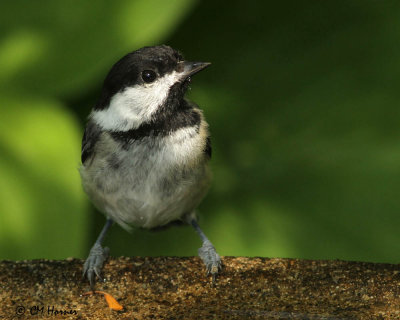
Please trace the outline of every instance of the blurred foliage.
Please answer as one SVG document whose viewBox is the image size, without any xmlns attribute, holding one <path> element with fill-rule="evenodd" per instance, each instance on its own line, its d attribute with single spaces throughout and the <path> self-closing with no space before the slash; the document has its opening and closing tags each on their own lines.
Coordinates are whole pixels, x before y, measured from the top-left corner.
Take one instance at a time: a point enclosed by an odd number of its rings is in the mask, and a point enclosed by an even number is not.
<svg viewBox="0 0 400 320">
<path fill-rule="evenodd" d="M 15 97 L 5 98 L 4 93 L 0 100 L 0 116 L 1 120 L 0 141 L 0 251 L 1 257 L 19 259 L 43 257 L 63 258 L 73 252 L 80 255 L 84 253 L 82 245 L 88 238 L 84 231 L 88 220 L 84 212 L 89 208 L 79 187 L 79 178 L 75 171 L 78 169 L 80 129 L 70 112 L 56 101 L 25 97 Z"/>
<path fill-rule="evenodd" d="M 25 92 L 47 95 L 69 96 L 83 94 L 93 87 L 94 79 L 102 77 L 105 69 L 133 47 L 140 47 L 150 43 L 157 43 L 172 31 L 181 18 L 190 8 L 193 1 L 182 0 L 164 1 L 158 0 L 116 1 L 112 4 L 108 1 L 85 2 L 77 1 L 56 1 L 48 0 L 30 1 L 19 0 L 3 2 L 0 15 L 0 28 L 3 40 L 0 49 L 0 67 L 2 71 L 1 82 L 2 87 L 11 90 L 23 87 Z"/>
<path fill-rule="evenodd" d="M 102 81 L 109 68 L 122 55 L 141 46 L 166 43 L 182 51 L 189 60 L 211 61 L 214 65 L 195 77 L 189 97 L 203 108 L 212 132 L 214 185 L 200 208 L 201 224 L 221 255 L 249 255 L 312 258 L 334 258 L 391 262 L 400 261 L 400 200 L 400 139 L 398 102 L 400 94 L 397 88 L 400 74 L 400 3 L 392 1 L 285 1 L 281 2 L 243 1 L 218 2 L 214 1 L 125 1 L 81 3 L 42 1 L 33 2 L 2 2 L 0 10 L 0 120 L 0 258 L 13 258 L 85 256 L 104 223 L 104 217 L 91 209 L 81 189 L 77 170 L 84 119 L 98 96 Z M 201 242 L 189 227 L 173 228 L 161 232 L 137 231 L 130 235 L 115 225 L 106 241 L 113 255 L 194 255 Z"/>
</svg>

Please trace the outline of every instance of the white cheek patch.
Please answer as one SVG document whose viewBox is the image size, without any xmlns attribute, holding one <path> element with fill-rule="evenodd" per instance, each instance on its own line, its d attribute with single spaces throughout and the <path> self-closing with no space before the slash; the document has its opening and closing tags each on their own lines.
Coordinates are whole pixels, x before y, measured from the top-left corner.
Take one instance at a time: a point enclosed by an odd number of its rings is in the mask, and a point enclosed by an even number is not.
<svg viewBox="0 0 400 320">
<path fill-rule="evenodd" d="M 137 128 L 143 123 L 150 121 L 152 116 L 157 110 L 166 100 L 171 86 L 180 80 L 181 74 L 174 71 L 166 75 L 152 83 L 130 87 L 114 95 L 111 100 L 109 107 L 103 110 L 92 112 L 91 117 L 99 126 L 106 130 L 119 131 L 126 131 Z"/>
</svg>

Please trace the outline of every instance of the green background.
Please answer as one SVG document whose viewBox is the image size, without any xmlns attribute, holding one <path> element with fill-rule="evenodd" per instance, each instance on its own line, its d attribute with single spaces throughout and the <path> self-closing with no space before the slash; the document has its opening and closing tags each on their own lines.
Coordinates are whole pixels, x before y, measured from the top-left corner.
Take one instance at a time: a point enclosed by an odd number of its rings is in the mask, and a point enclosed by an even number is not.
<svg viewBox="0 0 400 320">
<path fill-rule="evenodd" d="M 178 0 L 96 1 L 37 1 L 2 1 L 0 5 L 0 259 L 15 259 L 85 257 L 105 221 L 103 216 L 94 210 L 81 188 L 79 175 L 80 143 L 86 118 L 99 94 L 104 77 L 113 63 L 126 53 L 145 45 L 168 44 L 182 52 L 188 60 L 211 61 L 212 66 L 194 78 L 189 97 L 203 108 L 212 132 L 214 184 L 200 208 L 202 227 L 221 255 L 284 257 L 323 259 L 345 259 L 397 263 L 400 259 L 400 114 L 399 110 L 400 48 L 400 1 L 200 1 Z M 190 227 L 176 227 L 158 232 L 136 230 L 131 234 L 114 225 L 106 240 L 112 255 L 196 255 L 201 242 Z"/>
</svg>

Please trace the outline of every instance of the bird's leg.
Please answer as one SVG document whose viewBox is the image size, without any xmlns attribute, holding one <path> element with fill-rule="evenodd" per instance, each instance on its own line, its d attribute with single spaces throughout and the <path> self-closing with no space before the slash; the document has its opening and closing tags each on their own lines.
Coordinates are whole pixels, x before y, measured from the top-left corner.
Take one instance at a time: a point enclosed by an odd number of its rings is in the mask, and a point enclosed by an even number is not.
<svg viewBox="0 0 400 320">
<path fill-rule="evenodd" d="M 206 236 L 197 223 L 196 218 L 189 221 L 193 227 L 199 235 L 202 241 L 202 247 L 198 249 L 199 256 L 203 261 L 206 267 L 207 274 L 211 274 L 213 278 L 213 283 L 215 280 L 215 278 L 218 272 L 221 268 L 221 259 L 217 252 L 216 252 L 215 248 L 210 241 Z"/>
<path fill-rule="evenodd" d="M 108 218 L 103 228 L 96 241 L 91 249 L 87 258 L 83 266 L 83 277 L 86 276 L 89 281 L 91 289 L 94 290 L 95 276 L 101 279 L 101 270 L 105 261 L 108 257 L 109 253 L 109 248 L 107 247 L 103 248 L 102 245 L 103 241 L 108 230 L 113 224 L 113 220 Z"/>
</svg>

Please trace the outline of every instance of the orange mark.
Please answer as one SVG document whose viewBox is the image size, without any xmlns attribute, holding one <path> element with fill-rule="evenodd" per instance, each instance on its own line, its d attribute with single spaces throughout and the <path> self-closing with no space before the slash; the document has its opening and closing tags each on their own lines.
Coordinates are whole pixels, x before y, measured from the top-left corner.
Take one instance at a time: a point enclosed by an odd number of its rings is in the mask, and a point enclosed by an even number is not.
<svg viewBox="0 0 400 320">
<path fill-rule="evenodd" d="M 94 293 L 103 295 L 110 309 L 114 310 L 119 311 L 123 310 L 123 306 L 120 304 L 118 302 L 114 297 L 109 294 L 105 292 L 99 291 L 90 291 L 83 294 L 84 295 L 89 295 L 94 294 Z"/>
</svg>

